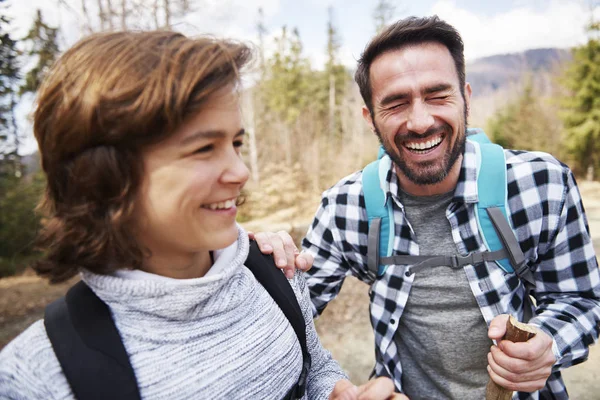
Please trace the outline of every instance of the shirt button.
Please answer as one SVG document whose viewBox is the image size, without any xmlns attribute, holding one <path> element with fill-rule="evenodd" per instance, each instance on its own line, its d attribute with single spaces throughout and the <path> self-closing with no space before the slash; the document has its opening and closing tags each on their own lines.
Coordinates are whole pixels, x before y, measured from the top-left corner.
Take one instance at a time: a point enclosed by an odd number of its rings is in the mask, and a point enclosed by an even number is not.
<svg viewBox="0 0 600 400">
<path fill-rule="evenodd" d="M 395 319 L 391 319 L 390 322 L 392 325 L 395 325 L 396 322 Z"/>
<path fill-rule="evenodd" d="M 411 275 L 411 271 L 408 269 L 407 271 L 406 269 L 405 276 L 408 277 Z"/>
</svg>

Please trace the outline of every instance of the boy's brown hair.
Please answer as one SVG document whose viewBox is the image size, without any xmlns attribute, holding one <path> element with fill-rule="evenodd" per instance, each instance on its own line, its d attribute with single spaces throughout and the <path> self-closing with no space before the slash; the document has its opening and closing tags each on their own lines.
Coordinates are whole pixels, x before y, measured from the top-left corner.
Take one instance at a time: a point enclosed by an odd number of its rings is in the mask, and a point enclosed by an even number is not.
<svg viewBox="0 0 600 400">
<path fill-rule="evenodd" d="M 192 39 L 176 32 L 158 31 L 154 32 L 117 32 L 92 35 L 80 41 L 62 55 L 40 88 L 34 119 L 34 130 L 47 180 L 46 194 L 39 207 L 49 216 L 39 237 L 39 244 L 45 255 L 33 268 L 52 282 L 61 282 L 75 275 L 81 267 L 102 275 L 121 268 L 139 268 L 145 252 L 136 241 L 131 223 L 138 191 L 143 175 L 141 151 L 145 146 L 162 140 L 178 128 L 187 117 L 199 111 L 216 91 L 239 81 L 239 70 L 249 61 L 251 54 L 247 46 L 229 41 L 206 38 Z"/>
</svg>

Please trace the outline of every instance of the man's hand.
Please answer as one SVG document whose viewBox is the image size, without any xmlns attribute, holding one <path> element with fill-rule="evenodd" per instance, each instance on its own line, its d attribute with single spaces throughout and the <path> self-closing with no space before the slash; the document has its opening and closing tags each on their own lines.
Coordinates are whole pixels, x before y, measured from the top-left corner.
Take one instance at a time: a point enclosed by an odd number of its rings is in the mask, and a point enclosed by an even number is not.
<svg viewBox="0 0 600 400">
<path fill-rule="evenodd" d="M 504 388 L 514 391 L 533 392 L 544 387 L 556 360 L 552 350 L 553 339 L 542 331 L 534 327 L 537 334 L 526 342 L 514 343 L 507 340 L 501 340 L 505 333 L 508 315 L 504 314 L 498 316 L 492 321 L 488 330 L 488 337 L 497 342 L 499 346 L 492 346 L 491 351 L 488 355 L 488 371 L 493 381 Z"/>
<path fill-rule="evenodd" d="M 357 387 L 347 380 L 341 380 L 337 382 L 329 398 L 331 400 L 409 400 L 404 394 L 395 393 L 395 388 L 392 380 L 386 377 L 380 377 L 369 381 L 363 385 Z"/>
<path fill-rule="evenodd" d="M 250 239 L 255 239 L 260 249 L 263 254 L 273 254 L 276 264 L 279 268 L 283 269 L 285 274 L 288 279 L 292 279 L 296 269 L 306 271 L 311 268 L 314 260 L 310 254 L 304 252 L 300 253 L 291 236 L 286 231 L 280 231 L 276 233 L 268 232 L 262 232 L 256 233 L 248 232 Z"/>
</svg>

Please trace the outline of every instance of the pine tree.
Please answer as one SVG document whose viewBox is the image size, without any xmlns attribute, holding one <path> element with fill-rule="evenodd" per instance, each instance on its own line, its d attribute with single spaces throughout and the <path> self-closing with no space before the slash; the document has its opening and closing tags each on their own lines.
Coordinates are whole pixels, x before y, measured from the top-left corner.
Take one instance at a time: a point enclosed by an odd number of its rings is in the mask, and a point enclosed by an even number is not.
<svg viewBox="0 0 600 400">
<path fill-rule="evenodd" d="M 13 39 L 8 31 L 10 20 L 4 15 L 0 15 L 0 175 L 5 176 L 21 175 L 20 157 L 18 152 L 20 143 L 14 111 L 17 101 L 17 86 L 20 78 L 19 73 L 19 69 L 17 45 L 17 41 Z M 4 6 L 5 0 L 0 0 L 0 6 Z"/>
<path fill-rule="evenodd" d="M 378 0 L 377 4 L 373 12 L 373 18 L 374 20 L 376 33 L 380 33 L 391 21 L 396 11 L 396 7 L 395 3 L 388 0 Z"/>
<path fill-rule="evenodd" d="M 37 57 L 37 63 L 25 76 L 25 82 L 20 88 L 20 95 L 30 92 L 35 93 L 44 77 L 47 72 L 54 62 L 59 52 L 57 41 L 58 29 L 49 26 L 43 21 L 42 12 L 38 9 L 34 23 L 27 35 L 23 40 L 31 46 L 26 55 L 33 57 Z"/>
<path fill-rule="evenodd" d="M 550 153 L 562 159 L 563 153 L 560 138 L 562 129 L 561 124 L 556 115 L 555 105 L 547 98 L 541 97 L 529 79 L 519 97 L 498 111 L 488 122 L 486 131 L 494 142 L 506 148 L 522 150 L 542 151 Z"/>
<path fill-rule="evenodd" d="M 600 32 L 600 23 L 592 23 L 589 27 L 589 39 L 586 45 L 573 49 L 573 62 L 565 73 L 563 81 L 565 86 L 571 93 L 563 99 L 564 112 L 562 115 L 566 129 L 565 136 L 565 143 L 574 163 L 573 167 L 578 173 L 599 176 L 600 172 L 600 41 L 597 36 Z"/>
<path fill-rule="evenodd" d="M 328 126 L 330 135 L 337 137 L 341 137 L 340 112 L 339 108 L 349 79 L 349 75 L 345 67 L 339 61 L 339 51 L 341 47 L 341 41 L 337 30 L 333 22 L 333 9 L 329 8 L 329 15 L 327 27 L 327 62 L 325 66 L 325 76 L 326 82 L 324 87 L 328 88 L 327 96 Z"/>
</svg>

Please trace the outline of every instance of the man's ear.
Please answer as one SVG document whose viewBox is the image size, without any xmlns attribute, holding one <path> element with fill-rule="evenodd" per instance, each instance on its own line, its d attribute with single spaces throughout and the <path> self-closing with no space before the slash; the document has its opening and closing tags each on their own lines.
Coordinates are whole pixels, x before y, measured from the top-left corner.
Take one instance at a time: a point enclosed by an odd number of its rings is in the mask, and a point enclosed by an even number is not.
<svg viewBox="0 0 600 400">
<path fill-rule="evenodd" d="M 369 110 L 366 106 L 363 106 L 362 109 L 362 114 L 364 119 L 367 123 L 371 129 L 374 134 L 376 131 L 375 126 L 373 121 L 372 116 Z"/>
<path fill-rule="evenodd" d="M 472 93 L 472 89 L 470 85 L 470 83 L 466 82 L 465 84 L 465 88 L 464 93 L 465 99 L 466 111 L 467 117 L 469 117 L 471 108 L 470 107 L 470 102 Z"/>
</svg>

